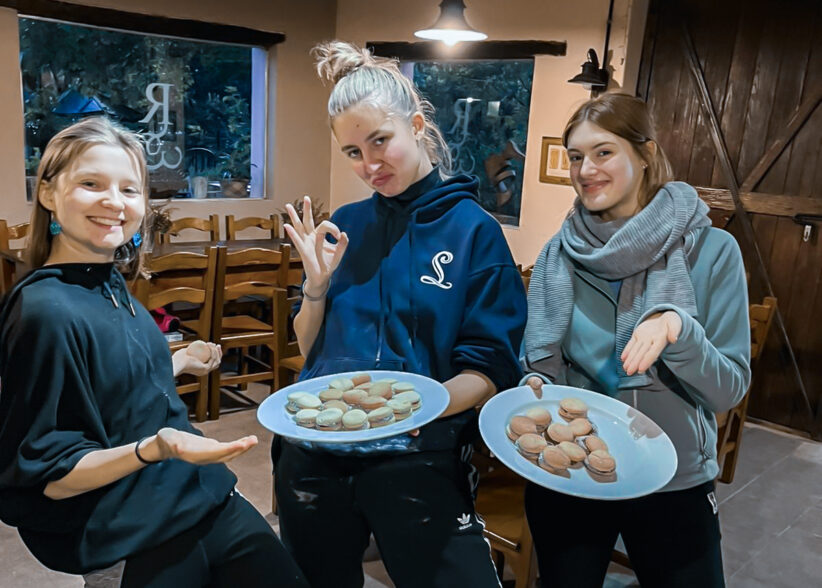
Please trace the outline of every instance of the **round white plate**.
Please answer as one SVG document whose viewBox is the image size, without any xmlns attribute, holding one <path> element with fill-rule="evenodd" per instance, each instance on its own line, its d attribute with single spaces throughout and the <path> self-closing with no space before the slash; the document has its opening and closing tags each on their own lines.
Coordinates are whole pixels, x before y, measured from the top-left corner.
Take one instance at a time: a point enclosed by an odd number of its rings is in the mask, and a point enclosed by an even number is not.
<svg viewBox="0 0 822 588">
<path fill-rule="evenodd" d="M 371 370 L 365 370 L 324 376 L 295 383 L 279 390 L 262 402 L 258 408 L 257 415 L 258 420 L 264 427 L 281 436 L 311 442 L 334 443 L 347 443 L 367 441 L 388 437 L 414 430 L 438 418 L 446 409 L 450 400 L 449 393 L 442 384 L 428 377 L 404 372 Z M 421 397 L 421 407 L 405 419 L 386 426 L 358 431 L 322 431 L 297 425 L 292 414 L 286 411 L 287 397 L 291 392 L 305 392 L 317 395 L 334 379 L 363 373 L 371 374 L 372 380 L 392 378 L 402 382 L 412 383 Z"/>
<path fill-rule="evenodd" d="M 632 407 L 608 396 L 587 390 L 564 386 L 544 385 L 542 400 L 537 399 L 529 386 L 513 388 L 496 395 L 483 406 L 479 418 L 480 431 L 485 442 L 496 457 L 517 474 L 541 486 L 563 493 L 579 497 L 607 500 L 623 500 L 647 495 L 665 486 L 673 476 L 677 467 L 677 456 L 672 442 L 662 429 L 649 418 Z M 594 480 L 585 467 L 567 469 L 568 477 L 549 473 L 519 454 L 514 444 L 506 435 L 506 425 L 511 417 L 520 414 L 533 407 L 542 407 L 550 411 L 554 422 L 566 423 L 558 414 L 560 400 L 567 397 L 576 397 L 586 402 L 589 408 L 588 417 L 597 429 L 597 433 L 607 444 L 616 461 L 616 477 L 608 482 Z"/>
</svg>

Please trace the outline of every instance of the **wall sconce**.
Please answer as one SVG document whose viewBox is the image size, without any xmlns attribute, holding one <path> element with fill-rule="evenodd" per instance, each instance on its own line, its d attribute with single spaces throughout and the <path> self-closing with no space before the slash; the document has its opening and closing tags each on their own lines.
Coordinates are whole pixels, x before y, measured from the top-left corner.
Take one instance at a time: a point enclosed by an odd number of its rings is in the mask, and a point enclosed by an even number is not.
<svg viewBox="0 0 822 588">
<path fill-rule="evenodd" d="M 476 30 L 467 23 L 464 15 L 465 5 L 462 0 L 443 0 L 440 5 L 441 14 L 435 23 L 427 29 L 419 30 L 414 33 L 416 37 L 432 40 L 442 40 L 447 46 L 452 46 L 461 41 L 480 41 L 486 39 L 487 35 Z"/>
<path fill-rule="evenodd" d="M 609 80 L 609 72 L 605 66 L 605 62 L 608 58 L 608 51 L 614 1 L 610 0 L 609 7 L 603 56 L 603 65 L 601 68 L 596 52 L 593 48 L 589 49 L 587 55 L 587 61 L 582 64 L 582 71 L 567 82 L 581 84 L 588 90 L 598 93 L 607 87 Z"/>
</svg>

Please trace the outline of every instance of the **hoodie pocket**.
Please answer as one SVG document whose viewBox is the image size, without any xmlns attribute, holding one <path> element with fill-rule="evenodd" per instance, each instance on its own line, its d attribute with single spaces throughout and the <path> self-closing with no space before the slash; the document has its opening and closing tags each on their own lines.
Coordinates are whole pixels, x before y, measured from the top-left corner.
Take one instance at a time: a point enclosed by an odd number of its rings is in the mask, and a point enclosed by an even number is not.
<svg viewBox="0 0 822 588">
<path fill-rule="evenodd" d="M 709 446 L 710 442 L 710 435 L 708 434 L 710 427 L 705 410 L 701 405 L 697 405 L 697 421 L 699 433 L 700 452 L 705 460 L 712 458 L 712 452 Z"/>
</svg>

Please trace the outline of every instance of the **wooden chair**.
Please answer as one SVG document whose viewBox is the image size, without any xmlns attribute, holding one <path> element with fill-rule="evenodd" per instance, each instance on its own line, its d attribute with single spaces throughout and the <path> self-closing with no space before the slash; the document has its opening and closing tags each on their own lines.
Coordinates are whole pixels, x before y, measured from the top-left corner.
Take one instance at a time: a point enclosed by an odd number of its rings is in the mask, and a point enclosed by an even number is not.
<svg viewBox="0 0 822 588">
<path fill-rule="evenodd" d="M 517 268 L 519 272 L 523 282 L 526 292 L 528 291 L 533 270 L 533 265 L 526 268 L 524 268 L 521 264 L 517 264 Z"/>
<path fill-rule="evenodd" d="M 721 469 L 718 478 L 720 482 L 730 484 L 733 480 L 738 459 L 744 423 L 746 419 L 750 388 L 741 402 L 729 411 L 716 414 L 718 431 L 717 438 L 717 458 Z M 777 299 L 773 297 L 765 297 L 762 304 L 750 304 L 749 309 L 751 333 L 751 368 L 756 365 L 763 351 L 777 306 Z"/>
<path fill-rule="evenodd" d="M 239 219 L 235 219 L 234 215 L 230 215 L 226 216 L 226 230 L 227 240 L 234 240 L 238 239 L 237 232 L 249 228 L 254 227 L 269 231 L 271 239 L 279 238 L 280 234 L 280 219 L 279 215 L 273 214 L 267 218 L 261 217 L 247 217 Z"/>
<path fill-rule="evenodd" d="M 23 223 L 9 227 L 6 220 L 0 218 L 0 249 L 7 251 L 11 250 L 11 241 L 23 239 L 28 235 L 29 227 L 29 223 Z M 0 260 L 0 289 L 2 289 L 2 293 L 8 292 L 16 279 L 15 270 L 15 265 L 9 261 L 5 260 Z M 20 243 L 20 248 L 24 245 Z"/>
<path fill-rule="evenodd" d="M 219 222 L 217 214 L 211 214 L 207 220 L 195 217 L 186 217 L 173 220 L 168 230 L 164 233 L 159 233 L 159 243 L 170 243 L 172 236 L 177 237 L 182 230 L 190 229 L 208 232 L 209 234 L 208 240 L 216 242 L 219 238 Z"/>
<path fill-rule="evenodd" d="M 276 322 L 278 335 L 277 352 L 277 370 L 274 388 L 279 389 L 294 382 L 304 366 L 305 359 L 301 354 L 296 339 L 291 337 L 291 316 L 294 303 L 299 300 L 300 296 L 289 296 L 287 291 L 278 293 L 275 303 Z"/>
<path fill-rule="evenodd" d="M 529 588 L 533 586 L 537 575 L 537 569 L 532 536 L 526 519 L 524 505 L 524 493 L 526 481 L 503 465 L 486 450 L 475 451 L 473 462 L 480 472 L 480 480 L 477 492 L 476 509 L 485 522 L 484 534 L 489 543 L 493 553 L 498 574 L 501 582 L 506 560 L 508 561 L 515 576 L 515 588 Z"/>
<path fill-rule="evenodd" d="M 172 353 L 186 346 L 193 340 L 198 339 L 210 342 L 215 294 L 214 288 L 219 254 L 217 247 L 208 247 L 202 254 L 178 252 L 151 259 L 148 271 L 152 274 L 150 279 L 138 278 L 134 286 L 135 296 L 148 310 L 153 310 L 175 302 L 184 302 L 196 305 L 196 319 L 182 322 L 180 329 L 184 336 L 184 341 L 168 342 Z M 185 375 L 180 377 L 181 382 L 192 380 L 176 386 L 178 394 L 196 393 L 195 416 L 197 421 L 202 423 L 206 418 L 209 390 L 209 375 L 197 377 Z"/>
<path fill-rule="evenodd" d="M 276 390 L 278 347 L 278 324 L 276 317 L 277 298 L 280 293 L 286 292 L 290 258 L 290 245 L 283 245 L 280 250 L 249 248 L 221 255 L 218 261 L 217 280 L 213 324 L 213 341 L 222 345 L 224 351 L 236 349 L 240 352 L 239 366 L 237 375 L 215 374 L 212 378 L 209 399 L 210 419 L 218 419 L 220 411 L 220 395 L 222 387 L 252 382 L 271 381 L 271 393 Z M 267 321 L 245 314 L 226 316 L 225 309 L 227 304 L 247 295 L 267 300 L 271 314 Z M 246 350 L 257 345 L 270 349 L 270 364 L 266 364 L 248 354 Z M 262 371 L 248 373 L 248 360 L 262 367 Z"/>
</svg>

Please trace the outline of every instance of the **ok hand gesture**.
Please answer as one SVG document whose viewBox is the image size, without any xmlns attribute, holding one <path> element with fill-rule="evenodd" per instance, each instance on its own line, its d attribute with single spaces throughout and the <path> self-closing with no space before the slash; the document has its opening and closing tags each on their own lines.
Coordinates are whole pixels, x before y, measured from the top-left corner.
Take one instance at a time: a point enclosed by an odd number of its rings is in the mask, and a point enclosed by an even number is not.
<svg viewBox="0 0 822 588">
<path fill-rule="evenodd" d="M 284 228 L 300 255 L 306 276 L 305 290 L 311 295 L 317 296 L 326 291 L 332 274 L 338 266 L 349 242 L 346 233 L 340 231 L 338 227 L 329 221 L 324 221 L 316 228 L 314 224 L 310 197 L 304 196 L 303 219 L 300 219 L 294 207 L 290 204 L 285 205 L 292 224 L 285 224 Z M 336 244 L 329 243 L 325 238 L 328 233 L 337 240 Z"/>
</svg>

